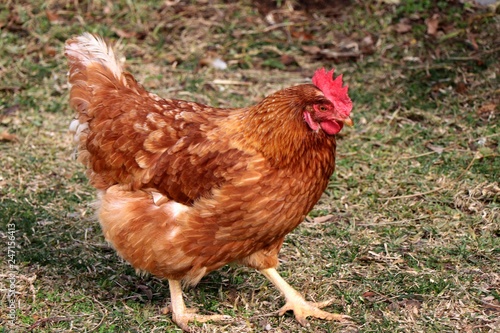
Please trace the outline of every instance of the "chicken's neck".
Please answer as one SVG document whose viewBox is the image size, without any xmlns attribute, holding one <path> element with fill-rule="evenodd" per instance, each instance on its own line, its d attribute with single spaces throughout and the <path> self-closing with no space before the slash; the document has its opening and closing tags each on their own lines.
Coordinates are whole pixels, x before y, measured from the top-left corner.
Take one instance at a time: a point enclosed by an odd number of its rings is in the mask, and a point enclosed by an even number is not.
<svg viewBox="0 0 500 333">
<path fill-rule="evenodd" d="M 331 167 L 333 172 L 335 149 L 335 137 L 326 135 L 322 130 L 314 131 L 309 128 L 303 118 L 301 107 L 296 105 L 293 100 L 282 98 L 267 98 L 245 112 L 245 128 L 242 129 L 247 140 L 247 143 L 260 152 L 277 168 L 302 166 L 307 168 L 307 165 L 316 161 L 320 162 L 323 168 L 329 169 Z"/>
</svg>

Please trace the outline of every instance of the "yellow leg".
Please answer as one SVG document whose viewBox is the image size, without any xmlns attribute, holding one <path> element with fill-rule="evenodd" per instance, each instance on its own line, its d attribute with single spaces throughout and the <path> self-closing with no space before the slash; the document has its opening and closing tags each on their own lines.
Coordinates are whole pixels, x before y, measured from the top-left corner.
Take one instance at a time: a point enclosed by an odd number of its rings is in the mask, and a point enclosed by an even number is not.
<svg viewBox="0 0 500 333">
<path fill-rule="evenodd" d="M 326 320 L 347 321 L 351 318 L 346 315 L 331 313 L 321 310 L 321 308 L 329 305 L 332 301 L 321 302 L 317 303 L 307 302 L 302 295 L 287 283 L 274 268 L 270 268 L 259 271 L 268 278 L 280 291 L 285 297 L 286 303 L 279 311 L 279 315 L 283 315 L 287 311 L 292 310 L 297 320 L 301 325 L 305 326 L 309 325 L 306 319 L 308 317 L 314 317 Z"/>
<path fill-rule="evenodd" d="M 193 321 L 200 322 L 214 321 L 227 320 L 232 318 L 230 316 L 222 315 L 204 315 L 196 314 L 197 309 L 190 308 L 186 308 L 183 298 L 182 290 L 180 281 L 176 280 L 168 280 L 169 284 L 170 291 L 171 297 L 171 301 L 172 319 L 183 331 L 187 332 L 191 332 L 188 323 Z"/>
</svg>

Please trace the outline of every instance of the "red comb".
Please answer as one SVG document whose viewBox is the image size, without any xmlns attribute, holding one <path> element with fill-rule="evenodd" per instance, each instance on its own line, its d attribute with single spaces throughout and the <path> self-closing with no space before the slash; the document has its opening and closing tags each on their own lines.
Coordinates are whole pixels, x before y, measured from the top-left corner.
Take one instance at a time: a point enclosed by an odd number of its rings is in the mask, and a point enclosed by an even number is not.
<svg viewBox="0 0 500 333">
<path fill-rule="evenodd" d="M 349 117 L 352 107 L 352 102 L 348 95 L 348 86 L 342 86 L 342 75 L 337 76 L 337 78 L 333 79 L 334 69 L 328 72 L 323 68 L 316 71 L 312 79 L 313 84 L 322 91 L 326 98 L 330 100 L 334 106 L 336 110 L 344 116 Z"/>
</svg>

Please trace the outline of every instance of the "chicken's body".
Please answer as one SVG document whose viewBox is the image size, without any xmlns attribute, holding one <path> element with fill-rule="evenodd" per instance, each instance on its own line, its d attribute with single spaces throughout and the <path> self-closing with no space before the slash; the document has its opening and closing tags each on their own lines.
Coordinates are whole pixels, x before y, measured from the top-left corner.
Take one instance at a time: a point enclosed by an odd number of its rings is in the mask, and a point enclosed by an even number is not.
<svg viewBox="0 0 500 333">
<path fill-rule="evenodd" d="M 278 254 L 285 236 L 299 224 L 317 201 L 326 187 L 334 169 L 335 155 L 335 136 L 326 133 L 331 126 L 313 112 L 309 119 L 302 112 L 325 99 L 320 90 L 312 84 L 287 88 L 269 96 L 256 106 L 238 109 L 218 109 L 191 102 L 163 99 L 146 91 L 127 73 L 122 72 L 112 53 L 100 39 L 85 34 L 67 42 L 66 53 L 70 64 L 71 106 L 78 111 L 78 118 L 72 125 L 79 148 L 79 158 L 86 167 L 91 183 L 99 190 L 98 214 L 105 236 L 121 256 L 136 268 L 167 279 L 171 285 L 174 319 L 184 330 L 192 319 L 174 299 L 179 296 L 178 280 L 194 285 L 206 274 L 231 262 L 237 262 L 260 270 L 290 298 L 282 288 L 285 283 L 274 277 L 274 269 L 278 263 Z M 325 130 L 311 130 L 312 124 L 320 124 Z M 325 319 L 342 319 L 341 315 L 318 312 L 339 317 Z"/>
</svg>

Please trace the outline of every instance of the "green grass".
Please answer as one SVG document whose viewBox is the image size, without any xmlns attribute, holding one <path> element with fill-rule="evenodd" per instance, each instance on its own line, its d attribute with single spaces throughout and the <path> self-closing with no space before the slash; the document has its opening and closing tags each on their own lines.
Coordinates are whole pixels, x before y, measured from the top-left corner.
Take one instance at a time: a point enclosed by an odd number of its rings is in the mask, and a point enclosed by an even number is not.
<svg viewBox="0 0 500 333">
<path fill-rule="evenodd" d="M 230 314 L 234 321 L 194 325 L 201 332 L 357 332 L 493 332 L 500 329 L 500 177 L 499 78 L 499 9 L 478 7 L 468 1 L 401 1 L 399 5 L 384 1 L 354 1 L 320 7 L 297 0 L 293 10 L 284 4 L 274 8 L 275 27 L 266 22 L 267 2 L 187 1 L 171 6 L 165 2 L 43 1 L 34 0 L 0 3 L 0 136 L 0 203 L 1 277 L 2 300 L 0 332 L 181 332 L 161 310 L 169 303 L 168 283 L 151 276 L 140 277 L 105 242 L 91 206 L 96 194 L 88 184 L 82 167 L 72 157 L 74 150 L 67 128 L 74 114 L 68 107 L 67 65 L 62 52 L 65 39 L 85 31 L 96 32 L 117 45 L 119 53 L 127 58 L 126 68 L 148 89 L 166 97 L 187 99 L 222 107 L 237 107 L 252 104 L 273 91 L 308 80 L 317 67 L 335 67 L 349 85 L 355 128 L 345 128 L 339 136 L 337 167 L 331 183 L 305 223 L 288 236 L 280 255 L 280 273 L 311 300 L 335 300 L 328 310 L 351 315 L 351 324 L 330 323 L 312 319 L 310 328 L 301 328 L 290 313 L 280 318 L 274 313 L 284 302 L 273 286 L 254 270 L 230 265 L 205 277 L 197 287 L 185 290 L 186 303 L 206 313 Z M 16 277 L 16 325 L 8 323 L 8 275 L 12 270 Z M 226 61 L 229 67 L 225 72 L 199 65 L 212 52 Z M 9 268 L 8 235 L 14 224 L 16 268 Z M 437 12 L 441 21 L 436 36 L 427 35 L 427 21 Z M 394 27 L 402 21 L 412 26 L 408 32 L 400 32 Z M 229 80 L 240 84 L 220 85 L 215 80 Z"/>
</svg>

